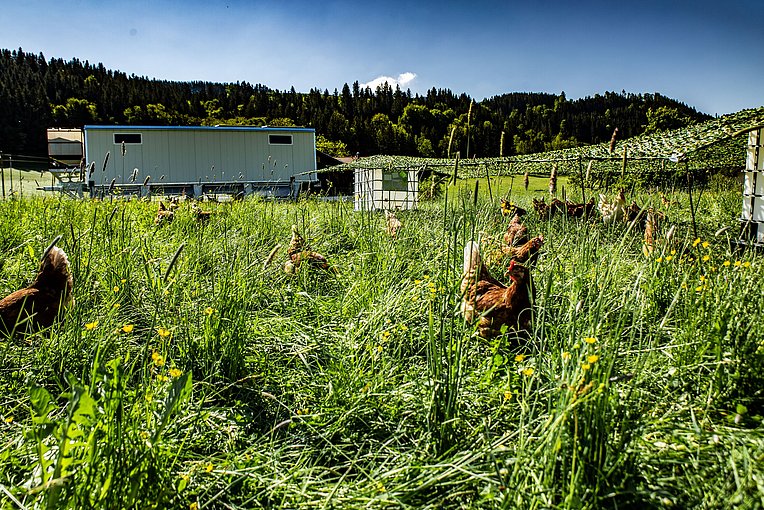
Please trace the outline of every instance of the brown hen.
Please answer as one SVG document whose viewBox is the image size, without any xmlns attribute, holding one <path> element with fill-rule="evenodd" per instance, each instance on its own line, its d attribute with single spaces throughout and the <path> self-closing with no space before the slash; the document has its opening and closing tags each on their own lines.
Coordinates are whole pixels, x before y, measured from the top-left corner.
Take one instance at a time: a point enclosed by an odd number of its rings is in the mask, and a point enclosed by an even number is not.
<svg viewBox="0 0 764 510">
<path fill-rule="evenodd" d="M 289 257 L 284 266 L 285 273 L 296 273 L 302 263 L 307 263 L 312 266 L 331 271 L 336 273 L 336 269 L 332 267 L 324 256 L 317 252 L 311 250 L 306 244 L 305 240 L 299 233 L 297 225 L 292 225 L 292 237 L 286 253 Z"/>
<path fill-rule="evenodd" d="M 509 255 L 512 261 L 523 263 L 527 261 L 531 261 L 535 258 L 544 242 L 543 235 L 539 235 L 519 246 L 503 246 L 502 251 L 505 256 Z"/>
<path fill-rule="evenodd" d="M 510 246 L 520 245 L 528 241 L 527 227 L 522 223 L 518 214 L 515 214 L 512 218 L 503 237 L 505 243 Z"/>
<path fill-rule="evenodd" d="M 0 330 L 6 334 L 23 330 L 35 330 L 50 327 L 61 310 L 72 303 L 72 295 L 73 279 L 70 270 L 67 255 L 61 248 L 52 245 L 46 251 L 41 262 L 39 271 L 34 281 L 26 288 L 17 291 L 0 300 Z"/>
<path fill-rule="evenodd" d="M 507 273 L 511 281 L 509 285 L 505 285 L 492 277 L 483 264 L 480 256 L 478 244 L 472 241 L 467 243 L 464 250 L 464 272 L 460 288 L 463 299 L 460 310 L 468 322 L 478 321 L 478 334 L 485 339 L 501 334 L 503 325 L 518 332 L 530 330 L 531 325 L 532 282 L 529 269 L 511 260 Z"/>
<path fill-rule="evenodd" d="M 157 225 L 163 222 L 172 222 L 174 217 L 174 212 L 168 209 L 162 201 L 160 201 L 158 206 L 158 210 L 154 222 Z"/>
</svg>

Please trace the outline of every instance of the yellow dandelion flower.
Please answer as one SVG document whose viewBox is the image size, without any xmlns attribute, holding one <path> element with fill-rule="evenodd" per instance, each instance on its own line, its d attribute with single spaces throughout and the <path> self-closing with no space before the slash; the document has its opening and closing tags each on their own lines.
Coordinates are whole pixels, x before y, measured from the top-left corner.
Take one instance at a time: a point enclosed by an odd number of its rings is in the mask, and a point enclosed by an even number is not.
<svg viewBox="0 0 764 510">
<path fill-rule="evenodd" d="M 688 289 L 688 286 L 686 282 L 682 282 L 681 286 L 680 287 L 685 290 Z"/>
<path fill-rule="evenodd" d="M 400 324 L 399 327 L 400 330 L 404 332 L 408 331 L 409 328 L 404 324 Z"/>
<path fill-rule="evenodd" d="M 120 306 L 120 304 L 119 303 L 115 303 L 112 305 L 114 309 L 118 309 Z"/>
<path fill-rule="evenodd" d="M 710 260 L 710 256 L 709 255 L 705 255 L 702 257 L 702 261 L 705 262 L 709 261 Z"/>
<path fill-rule="evenodd" d="M 116 293 L 118 293 L 120 289 L 119 286 L 114 286 L 113 288 L 113 292 Z"/>
<path fill-rule="evenodd" d="M 569 360 L 571 356 L 570 353 L 571 352 L 565 351 L 562 354 L 562 359 L 565 360 Z"/>
<path fill-rule="evenodd" d="M 670 252 L 671 255 L 676 255 L 676 250 L 674 249 L 673 248 Z"/>
<path fill-rule="evenodd" d="M 155 350 L 152 354 L 152 360 L 155 365 L 155 366 L 160 367 L 164 365 L 165 361 L 162 355 L 160 354 L 156 351 Z"/>
<path fill-rule="evenodd" d="M 512 395 L 512 394 L 511 390 L 506 390 L 503 394 L 504 400 L 507 401 L 511 399 Z"/>
<path fill-rule="evenodd" d="M 133 331 L 134 327 L 132 324 L 126 324 L 122 326 L 121 330 L 125 333 L 130 333 Z"/>
<path fill-rule="evenodd" d="M 516 362 L 520 362 L 524 361 L 525 357 L 525 355 L 523 354 L 519 354 L 515 356 L 515 360 Z"/>
<path fill-rule="evenodd" d="M 597 342 L 597 338 L 595 337 L 588 337 L 584 338 L 584 340 L 587 344 L 593 344 Z"/>
<path fill-rule="evenodd" d="M 708 241 L 704 241 L 701 246 L 704 248 L 708 248 L 710 244 Z"/>
<path fill-rule="evenodd" d="M 208 316 L 211 316 L 216 310 L 213 308 L 209 306 L 204 309 L 204 314 Z"/>
<path fill-rule="evenodd" d="M 9 416 L 5 418 L 5 423 L 11 424 L 14 420 L 14 418 L 13 416 Z"/>
<path fill-rule="evenodd" d="M 663 257 L 659 257 L 655 260 L 659 263 L 663 262 L 664 258 L 663 260 Z"/>
<path fill-rule="evenodd" d="M 199 508 L 199 506 L 197 502 L 192 502 L 189 506 L 189 510 L 198 510 Z"/>
<path fill-rule="evenodd" d="M 169 329 L 163 327 L 159 327 L 158 329 L 157 327 L 157 332 L 160 337 L 166 337 L 170 336 L 171 333 Z"/>
<path fill-rule="evenodd" d="M 668 255 L 667 257 L 666 255 L 666 259 L 665 257 L 666 262 L 670 262 L 674 257 L 670 255 Z"/>
<path fill-rule="evenodd" d="M 210 473 L 213 471 L 214 467 L 212 463 L 210 462 L 205 465 L 204 469 L 206 473 Z"/>
<path fill-rule="evenodd" d="M 178 378 L 182 374 L 181 370 L 180 370 L 176 368 L 173 368 L 169 370 L 169 375 L 173 378 Z"/>
<path fill-rule="evenodd" d="M 700 278 L 700 282 L 704 282 L 706 280 L 706 276 L 705 275 L 701 275 Z"/>
<path fill-rule="evenodd" d="M 87 331 L 91 331 L 95 329 L 98 325 L 99 323 L 97 320 L 89 323 L 87 323 L 85 324 L 85 328 Z"/>
<path fill-rule="evenodd" d="M 119 281 L 123 284 L 125 284 L 127 280 L 123 278 L 124 279 L 122 279 Z"/>
<path fill-rule="evenodd" d="M 429 279 L 431 277 L 428 275 L 423 275 L 424 280 L 425 279 Z"/>
<path fill-rule="evenodd" d="M 158 374 L 156 377 L 156 379 L 160 382 L 164 382 L 169 380 L 168 377 L 162 374 Z"/>
<path fill-rule="evenodd" d="M 740 261 L 735 261 L 734 266 L 735 267 L 740 267 L 742 264 L 742 262 Z"/>
<path fill-rule="evenodd" d="M 747 268 L 751 267 L 751 263 L 748 261 L 747 261 L 742 264 L 743 267 Z"/>
<path fill-rule="evenodd" d="M 732 263 L 728 260 L 724 261 L 722 265 L 725 267 L 729 267 L 731 264 Z"/>
<path fill-rule="evenodd" d="M 423 282 L 422 281 L 421 279 L 417 279 L 413 282 L 417 285 L 419 285 Z"/>
<path fill-rule="evenodd" d="M 704 290 L 704 286 L 702 285 L 698 286 L 695 289 L 696 292 L 702 292 Z"/>
<path fill-rule="evenodd" d="M 587 358 L 587 362 L 591 364 L 595 363 L 598 361 L 599 357 L 599 355 L 589 355 Z"/>
<path fill-rule="evenodd" d="M 391 335 L 390 331 L 386 330 L 382 332 L 382 336 L 384 339 L 388 339 Z"/>
<path fill-rule="evenodd" d="M 701 243 L 701 239 L 700 238 L 697 238 L 693 241 L 692 245 L 693 247 L 697 247 L 697 245 Z"/>
<path fill-rule="evenodd" d="M 583 365 L 582 363 L 582 369 L 585 371 L 589 370 L 591 367 L 592 366 L 588 363 L 584 363 Z"/>
<path fill-rule="evenodd" d="M 529 367 L 522 370 L 522 374 L 527 377 L 529 377 L 533 375 L 534 371 L 534 369 L 530 367 Z"/>
</svg>

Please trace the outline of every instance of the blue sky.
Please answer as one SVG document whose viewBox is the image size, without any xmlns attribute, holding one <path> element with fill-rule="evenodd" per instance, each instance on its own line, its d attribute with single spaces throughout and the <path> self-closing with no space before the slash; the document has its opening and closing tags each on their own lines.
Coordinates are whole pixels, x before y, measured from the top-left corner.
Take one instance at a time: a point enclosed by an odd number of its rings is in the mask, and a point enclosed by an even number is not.
<svg viewBox="0 0 764 510">
<path fill-rule="evenodd" d="M 141 0 L 114 2 L 99 0 L 20 0 L 4 3 L 0 47 L 67 59 L 77 58 L 131 74 L 169 80 L 260 83 L 279 90 L 340 89 L 344 83 L 376 84 L 384 76 L 417 94 L 436 86 L 479 99 L 514 91 L 565 93 L 570 100 L 607 91 L 659 92 L 714 116 L 764 105 L 764 3 L 759 0 L 640 1 L 548 0 L 374 2 L 280 0 Z"/>
</svg>

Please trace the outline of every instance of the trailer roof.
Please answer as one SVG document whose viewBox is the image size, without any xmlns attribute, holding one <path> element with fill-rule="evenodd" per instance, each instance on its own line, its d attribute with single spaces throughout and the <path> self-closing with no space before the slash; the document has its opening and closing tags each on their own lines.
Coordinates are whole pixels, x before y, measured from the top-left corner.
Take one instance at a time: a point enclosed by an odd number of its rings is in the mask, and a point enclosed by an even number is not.
<svg viewBox="0 0 764 510">
<path fill-rule="evenodd" d="M 198 130 L 203 130 L 242 131 L 259 131 L 270 132 L 274 131 L 297 132 L 315 132 L 315 128 L 295 127 L 280 127 L 258 126 L 147 126 L 133 125 L 129 126 L 123 125 L 84 125 L 83 130 Z"/>
</svg>

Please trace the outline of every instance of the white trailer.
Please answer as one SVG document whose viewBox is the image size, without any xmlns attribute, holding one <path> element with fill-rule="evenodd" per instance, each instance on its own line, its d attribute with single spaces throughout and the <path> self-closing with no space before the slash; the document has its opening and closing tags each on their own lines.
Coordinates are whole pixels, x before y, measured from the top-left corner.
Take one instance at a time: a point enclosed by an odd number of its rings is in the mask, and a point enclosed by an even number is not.
<svg viewBox="0 0 764 510">
<path fill-rule="evenodd" d="M 248 194 L 255 193 L 276 197 L 288 197 L 317 181 L 316 169 L 315 130 L 311 128 L 289 127 L 175 126 L 124 126 L 86 125 L 82 130 L 83 152 L 86 169 L 83 180 L 83 187 L 96 194 L 105 192 L 149 194 L 153 192 L 199 196 L 204 193 Z"/>
</svg>

